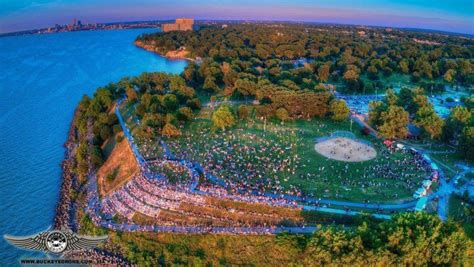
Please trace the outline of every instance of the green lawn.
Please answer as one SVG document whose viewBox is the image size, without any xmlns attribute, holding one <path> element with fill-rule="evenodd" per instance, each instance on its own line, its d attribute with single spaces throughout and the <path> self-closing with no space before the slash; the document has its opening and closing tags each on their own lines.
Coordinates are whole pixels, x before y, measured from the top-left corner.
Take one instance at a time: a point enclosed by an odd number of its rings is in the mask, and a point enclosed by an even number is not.
<svg viewBox="0 0 474 267">
<path fill-rule="evenodd" d="M 378 154 L 376 158 L 367 162 L 349 163 L 327 159 L 314 150 L 315 138 L 326 136 L 337 130 L 349 130 L 350 126 L 349 122 L 337 123 L 325 119 L 299 120 L 282 124 L 271 121 L 264 122 L 257 120 L 238 123 L 235 127 L 225 132 L 212 132 L 210 119 L 200 118 L 186 126 L 181 137 L 167 140 L 171 150 L 177 155 L 203 164 L 213 163 L 212 174 L 237 183 L 246 183 L 270 192 L 293 194 L 301 192 L 315 197 L 359 201 L 366 200 L 383 202 L 410 198 L 427 174 L 412 164 L 407 164 L 412 155 L 398 152 L 391 153 L 378 141 L 371 137 L 362 136 L 358 127 L 354 123 L 353 130 L 357 137 L 373 142 Z M 384 168 L 393 171 L 390 175 L 383 173 Z M 396 160 L 405 163 L 394 164 Z M 401 179 L 401 174 L 407 175 Z"/>
<path fill-rule="evenodd" d="M 299 120 L 283 123 L 270 120 L 266 122 L 255 119 L 254 115 L 247 121 L 240 122 L 233 128 L 224 132 L 216 132 L 212 130 L 208 108 L 204 108 L 194 121 L 186 125 L 180 137 L 166 140 L 172 152 L 179 157 L 186 158 L 205 166 L 211 166 L 210 171 L 215 175 L 245 188 L 276 193 L 295 194 L 303 194 L 318 198 L 325 198 L 358 201 L 364 200 L 386 202 L 409 199 L 428 174 L 411 164 L 411 155 L 399 152 L 389 152 L 379 140 L 362 134 L 358 125 L 354 123 L 352 131 L 357 137 L 373 143 L 378 155 L 371 161 L 350 163 L 328 159 L 314 150 L 315 138 L 327 136 L 335 131 L 350 130 L 350 121 L 336 123 L 327 119 Z M 164 154 L 157 137 L 144 139 L 134 135 L 137 126 L 133 114 L 133 106 L 124 104 L 120 108 L 127 125 L 132 131 L 142 154 L 147 158 L 159 157 Z M 389 174 L 384 170 L 390 170 Z"/>
</svg>

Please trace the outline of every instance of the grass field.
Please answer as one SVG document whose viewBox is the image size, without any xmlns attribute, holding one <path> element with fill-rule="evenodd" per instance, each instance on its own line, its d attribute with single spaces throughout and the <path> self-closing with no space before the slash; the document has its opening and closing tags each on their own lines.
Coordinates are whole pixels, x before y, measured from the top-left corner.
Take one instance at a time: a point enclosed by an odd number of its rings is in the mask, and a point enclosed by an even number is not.
<svg viewBox="0 0 474 267">
<path fill-rule="evenodd" d="M 224 133 L 211 131 L 211 123 L 207 116 L 197 116 L 200 118 L 185 127 L 182 137 L 167 140 L 172 151 L 179 156 L 186 157 L 202 164 L 213 162 L 221 169 L 214 168 L 211 172 L 219 177 L 232 180 L 237 183 L 242 182 L 259 184 L 259 187 L 271 192 L 281 192 L 293 194 L 300 192 L 315 197 L 359 201 L 366 200 L 383 202 L 410 198 L 427 174 L 412 164 L 402 164 L 410 161 L 412 156 L 406 153 L 397 152 L 391 153 L 377 140 L 368 136 L 363 136 L 356 124 L 353 125 L 353 132 L 358 138 L 372 142 L 377 152 L 377 156 L 374 160 L 350 163 L 328 159 L 314 151 L 315 138 L 326 136 L 335 131 L 350 129 L 350 122 L 335 123 L 326 119 L 299 120 L 283 124 L 273 121 L 264 122 L 257 120 L 242 122 Z M 390 174 L 385 173 L 384 169 L 390 169 Z M 203 114 L 210 114 L 205 109 Z M 406 177 L 400 178 L 404 173 Z"/>
<path fill-rule="evenodd" d="M 247 121 L 240 122 L 233 128 L 224 132 L 215 132 L 211 129 L 210 108 L 204 107 L 193 122 L 187 124 L 181 137 L 166 140 L 172 152 L 179 157 L 184 157 L 205 166 L 209 162 L 213 163 L 212 174 L 242 186 L 274 193 L 303 194 L 314 197 L 358 201 L 390 202 L 409 199 L 428 174 L 423 170 L 410 163 L 412 156 L 406 153 L 390 152 L 379 140 L 362 134 L 358 125 L 354 123 L 351 130 L 358 138 L 371 142 L 378 154 L 375 159 L 363 162 L 346 162 L 329 159 L 314 151 L 315 138 L 327 136 L 336 131 L 349 131 L 351 127 L 349 121 L 337 123 L 327 119 L 299 120 L 283 123 L 270 120 L 265 122 L 255 119 L 254 115 Z M 145 157 L 159 157 L 164 154 L 156 139 L 142 140 L 138 137 L 136 141 Z M 134 132 L 138 124 L 133 117 L 133 106 L 122 105 L 121 110 L 128 127 Z"/>
</svg>

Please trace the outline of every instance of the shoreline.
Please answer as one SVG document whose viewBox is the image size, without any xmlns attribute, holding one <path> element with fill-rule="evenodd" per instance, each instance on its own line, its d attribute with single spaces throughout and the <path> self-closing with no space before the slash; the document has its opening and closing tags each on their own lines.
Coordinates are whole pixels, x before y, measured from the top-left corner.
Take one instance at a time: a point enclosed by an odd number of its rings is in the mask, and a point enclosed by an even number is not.
<svg viewBox="0 0 474 267">
<path fill-rule="evenodd" d="M 155 46 L 145 44 L 141 41 L 139 40 L 135 40 L 134 43 L 135 46 L 143 49 L 147 51 L 158 55 L 170 60 L 185 60 L 190 62 L 194 62 L 197 60 L 181 55 L 178 54 L 181 52 L 174 50 L 176 51 L 169 51 L 165 54 L 162 53 L 157 51 L 154 47 Z M 188 52 L 186 51 L 180 51 L 183 52 Z"/>
<path fill-rule="evenodd" d="M 56 230 L 70 229 L 74 232 L 78 233 L 79 221 L 77 217 L 77 209 L 81 207 L 78 198 L 81 192 L 81 188 L 78 188 L 77 177 L 74 171 L 74 167 L 76 160 L 77 137 L 76 120 L 79 113 L 79 105 L 75 110 L 64 146 L 66 150 L 64 154 L 64 159 L 61 165 L 62 172 L 61 177 L 61 185 L 59 193 L 59 198 L 55 212 L 53 229 Z M 115 253 L 107 249 L 101 248 L 95 248 L 88 250 L 74 250 L 67 253 L 64 255 L 69 259 L 81 259 L 86 258 L 92 260 L 94 265 L 98 264 L 128 266 L 130 265 L 125 259 L 123 255 Z M 73 200 L 71 196 L 74 189 L 76 192 L 76 196 Z"/>
<path fill-rule="evenodd" d="M 54 229 L 69 228 L 74 228 L 75 222 L 71 221 L 71 212 L 73 212 L 72 206 L 71 195 L 75 175 L 73 170 L 75 161 L 75 156 L 74 152 L 76 147 L 75 141 L 76 137 L 75 130 L 75 120 L 78 113 L 78 108 L 76 108 L 71 122 L 67 136 L 67 139 L 63 146 L 65 147 L 64 158 L 61 164 L 61 184 L 59 192 L 59 199 L 56 207 L 53 227 Z"/>
</svg>

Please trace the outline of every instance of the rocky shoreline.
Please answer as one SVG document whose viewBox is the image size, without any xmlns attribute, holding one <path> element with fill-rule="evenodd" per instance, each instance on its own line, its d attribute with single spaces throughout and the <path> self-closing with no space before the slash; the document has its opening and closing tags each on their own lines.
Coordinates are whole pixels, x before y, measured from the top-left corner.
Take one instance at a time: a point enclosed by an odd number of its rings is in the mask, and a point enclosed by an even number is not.
<svg viewBox="0 0 474 267">
<path fill-rule="evenodd" d="M 75 160 L 75 156 L 76 142 L 75 144 L 76 137 L 75 124 L 74 122 L 78 112 L 76 108 L 71 124 L 66 142 L 64 146 L 66 150 L 65 153 L 65 157 L 61 165 L 62 173 L 62 177 L 58 203 L 56 209 L 53 227 L 56 229 L 66 228 L 73 229 L 75 228 L 75 222 L 71 221 L 72 205 L 71 196 L 73 187 L 73 183 L 75 179 L 74 168 Z"/>
<path fill-rule="evenodd" d="M 73 190 L 78 190 L 78 186 L 77 177 L 74 171 L 75 161 L 76 163 L 77 133 L 75 122 L 78 115 L 78 109 L 76 109 L 68 133 L 67 139 L 64 145 L 65 149 L 65 154 L 64 159 L 61 165 L 62 173 L 61 188 L 60 186 L 59 200 L 56 208 L 53 227 L 55 229 L 64 229 L 62 228 L 72 229 L 75 233 L 78 230 L 79 222 L 75 215 L 77 214 L 76 209 L 81 205 L 76 204 L 77 199 L 72 199 Z M 93 265 L 106 266 L 114 265 L 127 266 L 131 265 L 121 256 L 107 250 L 99 249 L 92 249 L 94 250 L 76 251 L 72 251 L 65 256 L 72 259 L 77 258 L 91 260 Z"/>
</svg>

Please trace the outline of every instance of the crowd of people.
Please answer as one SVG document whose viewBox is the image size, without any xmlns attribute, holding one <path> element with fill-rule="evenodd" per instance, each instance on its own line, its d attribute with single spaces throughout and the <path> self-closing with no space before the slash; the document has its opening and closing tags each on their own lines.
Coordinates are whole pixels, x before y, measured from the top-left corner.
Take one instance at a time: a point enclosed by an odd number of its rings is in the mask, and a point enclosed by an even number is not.
<svg viewBox="0 0 474 267">
<path fill-rule="evenodd" d="M 298 131 L 283 129 L 272 131 L 267 130 L 266 136 L 239 127 L 230 132 L 213 132 L 203 127 L 200 131 L 186 133 L 181 137 L 165 141 L 177 158 L 185 158 L 200 164 L 207 176 L 222 182 L 224 188 L 228 189 L 234 194 L 241 194 L 263 195 L 268 192 L 277 195 L 283 195 L 303 197 L 334 197 L 345 199 L 348 191 L 355 189 L 369 190 L 382 196 L 388 188 L 406 195 L 411 195 L 421 181 L 430 175 L 430 170 L 423 165 L 416 156 L 406 151 L 391 151 L 381 144 L 377 146 L 379 155 L 367 164 L 355 164 L 340 162 L 329 164 L 325 161 L 314 162 L 311 158 L 302 156 L 297 152 L 303 150 L 304 143 Z M 307 190 L 303 184 L 314 183 L 318 190 Z M 399 193 L 394 193 L 391 197 L 397 198 Z M 330 194 L 324 194 L 328 191 L 336 191 Z M 338 185 L 336 190 L 330 185 Z"/>
<path fill-rule="evenodd" d="M 237 211 L 213 205 L 212 201 L 208 201 L 207 197 L 218 197 L 218 199 L 230 199 L 235 201 L 270 204 L 274 206 L 288 206 L 292 204 L 296 207 L 296 203 L 291 203 L 283 198 L 280 199 L 261 196 L 229 194 L 222 189 L 211 185 L 200 187 L 199 191 L 191 192 L 187 190 L 180 190 L 177 188 L 169 185 L 166 181 L 160 180 L 150 180 L 139 174 L 122 187 L 103 199 L 100 205 L 101 212 L 108 218 L 112 218 L 117 214 L 133 223 L 134 216 L 137 212 L 150 218 L 154 219 L 155 224 L 164 225 L 170 225 L 174 224 L 167 221 L 162 221 L 160 215 L 160 211 L 170 211 L 195 218 L 206 218 L 216 222 L 225 221 L 232 225 L 239 224 L 239 221 L 232 221 L 232 216 L 237 217 L 240 215 L 250 214 L 250 212 Z M 252 213 L 252 215 L 258 215 L 258 217 L 268 217 L 269 215 Z"/>
<path fill-rule="evenodd" d="M 205 172 L 222 179 L 226 184 L 226 188 L 231 189 L 234 193 L 245 192 L 260 192 L 271 191 L 283 194 L 299 194 L 298 190 L 284 187 L 279 183 L 282 176 L 294 174 L 299 167 L 301 158 L 294 152 L 296 145 L 291 138 L 292 134 L 288 135 L 288 132 L 272 132 L 272 138 L 266 138 L 256 133 L 248 132 L 241 128 L 226 133 L 214 132 L 204 128 L 195 133 L 186 133 L 182 138 L 166 140 L 168 145 L 177 158 L 185 158 L 191 161 L 200 163 Z"/>
</svg>

